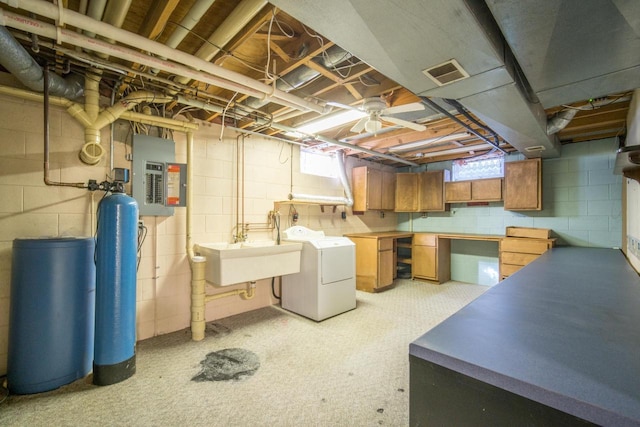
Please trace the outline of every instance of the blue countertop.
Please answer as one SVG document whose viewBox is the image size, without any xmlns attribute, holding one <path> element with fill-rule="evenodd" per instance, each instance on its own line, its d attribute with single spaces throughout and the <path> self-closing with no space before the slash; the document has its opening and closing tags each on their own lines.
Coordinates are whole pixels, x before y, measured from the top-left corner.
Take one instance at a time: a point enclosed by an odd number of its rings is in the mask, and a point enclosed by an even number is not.
<svg viewBox="0 0 640 427">
<path fill-rule="evenodd" d="M 603 425 L 640 425 L 640 279 L 620 250 L 592 248 L 562 247 L 552 249 L 514 275 L 506 279 L 410 344 L 410 355 L 420 358 L 595 423 Z"/>
</svg>

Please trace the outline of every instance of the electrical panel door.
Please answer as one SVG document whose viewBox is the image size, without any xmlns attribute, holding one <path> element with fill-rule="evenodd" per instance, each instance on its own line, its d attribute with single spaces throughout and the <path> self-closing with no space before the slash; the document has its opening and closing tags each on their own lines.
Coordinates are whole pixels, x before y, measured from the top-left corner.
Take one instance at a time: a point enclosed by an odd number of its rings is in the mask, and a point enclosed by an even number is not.
<svg viewBox="0 0 640 427">
<path fill-rule="evenodd" d="M 140 216 L 171 216 L 174 212 L 174 207 L 186 206 L 186 165 L 175 163 L 175 141 L 144 135 L 133 135 L 133 169 L 132 196 L 138 201 Z"/>
</svg>

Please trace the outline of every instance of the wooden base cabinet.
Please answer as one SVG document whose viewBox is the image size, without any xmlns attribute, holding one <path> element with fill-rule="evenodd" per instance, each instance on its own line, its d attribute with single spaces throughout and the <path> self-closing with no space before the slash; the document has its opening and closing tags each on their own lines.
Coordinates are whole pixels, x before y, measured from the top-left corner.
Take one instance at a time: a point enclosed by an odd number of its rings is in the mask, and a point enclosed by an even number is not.
<svg viewBox="0 0 640 427">
<path fill-rule="evenodd" d="M 356 244 L 356 289 L 369 292 L 373 292 L 386 287 L 392 285 L 395 273 L 395 261 L 394 238 L 375 238 L 357 237 L 350 234 L 348 237 Z"/>
<path fill-rule="evenodd" d="M 450 280 L 450 239 L 439 239 L 437 235 L 426 233 L 417 233 L 413 235 L 412 256 L 412 278 L 441 283 Z"/>
<path fill-rule="evenodd" d="M 554 246 L 555 239 L 549 238 L 550 230 L 546 229 L 540 229 L 513 227 L 507 227 L 507 237 L 500 240 L 499 251 L 500 279 L 503 280 L 516 272 L 528 264 L 532 262 L 549 249 Z"/>
</svg>

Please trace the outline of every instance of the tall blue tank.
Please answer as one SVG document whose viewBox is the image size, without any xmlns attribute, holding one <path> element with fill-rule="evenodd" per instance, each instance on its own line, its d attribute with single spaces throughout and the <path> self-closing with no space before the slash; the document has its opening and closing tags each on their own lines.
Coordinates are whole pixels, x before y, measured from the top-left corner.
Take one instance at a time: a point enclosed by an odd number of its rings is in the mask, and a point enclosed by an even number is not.
<svg viewBox="0 0 640 427">
<path fill-rule="evenodd" d="M 93 371 L 93 383 L 97 385 L 110 385 L 124 380 L 135 374 L 136 312 L 136 286 L 138 207 L 135 200 L 123 193 L 114 193 L 101 200 L 98 209 L 98 221 L 96 247 L 96 272 L 95 341 Z"/>
<path fill-rule="evenodd" d="M 15 239 L 13 243 L 11 283 L 11 302 L 9 318 L 9 338 L 7 368 L 7 383 L 12 394 L 30 394 L 52 390 L 81 378 L 90 373 L 93 356 L 94 334 L 95 268 L 93 256 L 95 242 L 93 238 L 44 238 L 40 239 Z"/>
</svg>

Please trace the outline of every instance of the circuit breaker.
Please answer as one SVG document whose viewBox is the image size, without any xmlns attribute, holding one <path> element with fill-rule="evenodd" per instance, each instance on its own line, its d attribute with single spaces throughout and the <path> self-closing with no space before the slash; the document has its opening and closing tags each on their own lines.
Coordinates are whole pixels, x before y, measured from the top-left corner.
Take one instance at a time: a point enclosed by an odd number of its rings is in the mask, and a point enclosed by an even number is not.
<svg viewBox="0 0 640 427">
<path fill-rule="evenodd" d="M 155 216 L 171 216 L 174 212 L 174 207 L 186 206 L 186 164 L 175 163 L 175 141 L 144 135 L 133 135 L 133 170 L 132 195 L 138 203 L 140 215 Z"/>
</svg>

